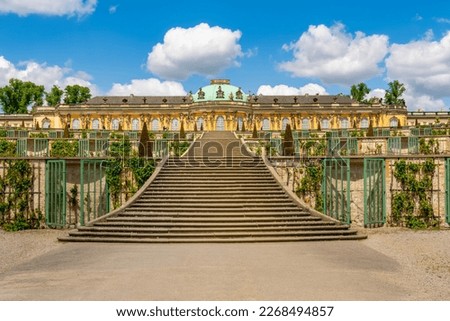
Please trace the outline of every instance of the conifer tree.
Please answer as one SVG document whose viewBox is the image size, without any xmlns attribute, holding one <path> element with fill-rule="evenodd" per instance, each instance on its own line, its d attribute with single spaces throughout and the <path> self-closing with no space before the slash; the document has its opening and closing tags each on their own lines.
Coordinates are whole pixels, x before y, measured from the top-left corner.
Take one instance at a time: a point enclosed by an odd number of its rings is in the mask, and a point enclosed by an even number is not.
<svg viewBox="0 0 450 321">
<path fill-rule="evenodd" d="M 252 134 L 252 138 L 258 138 L 258 135 L 256 127 L 256 123 L 254 123 L 253 131 Z"/>
<path fill-rule="evenodd" d="M 67 123 L 66 123 L 63 134 L 63 138 L 70 138 L 69 127 Z"/>
<path fill-rule="evenodd" d="M 180 139 L 184 139 L 186 138 L 186 134 L 184 128 L 184 121 L 181 122 L 180 131 L 180 136 L 179 134 Z"/>
<path fill-rule="evenodd" d="M 294 152 L 294 142 L 291 128 L 290 124 L 287 124 L 286 126 L 283 143 L 283 155 L 286 156 L 293 156 Z"/>
<path fill-rule="evenodd" d="M 150 140 L 146 122 L 144 122 L 140 137 L 139 144 L 139 150 L 138 148 L 139 157 L 150 157 L 152 156 L 152 152 L 150 148 L 149 147 L 149 142 Z"/>
<path fill-rule="evenodd" d="M 245 122 L 243 122 L 242 125 L 241 131 L 244 132 L 246 131 L 245 126 Z"/>
<path fill-rule="evenodd" d="M 366 136 L 368 137 L 372 137 L 374 136 L 374 132 L 373 123 L 371 119 L 369 122 L 369 125 Z"/>
</svg>

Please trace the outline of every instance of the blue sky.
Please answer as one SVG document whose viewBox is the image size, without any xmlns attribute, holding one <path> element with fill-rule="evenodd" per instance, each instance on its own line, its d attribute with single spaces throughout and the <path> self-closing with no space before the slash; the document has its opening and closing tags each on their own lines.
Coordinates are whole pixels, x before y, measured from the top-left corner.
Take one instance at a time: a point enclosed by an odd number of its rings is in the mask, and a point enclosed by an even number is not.
<svg viewBox="0 0 450 321">
<path fill-rule="evenodd" d="M 246 92 L 268 94 L 341 93 L 348 94 L 351 85 L 363 81 L 374 91 L 369 95 L 380 96 L 390 80 L 398 79 L 407 86 L 406 98 L 409 109 L 446 110 L 450 107 L 450 2 L 442 0 L 432 1 L 379 1 L 375 2 L 349 1 L 280 1 L 273 2 L 235 1 L 99 0 L 0 0 L 0 85 L 4 86 L 11 77 L 34 81 L 49 88 L 54 84 L 64 87 L 68 84 L 77 83 L 88 86 L 98 95 L 177 95 L 196 90 L 207 84 L 211 78 L 228 78 Z"/>
</svg>

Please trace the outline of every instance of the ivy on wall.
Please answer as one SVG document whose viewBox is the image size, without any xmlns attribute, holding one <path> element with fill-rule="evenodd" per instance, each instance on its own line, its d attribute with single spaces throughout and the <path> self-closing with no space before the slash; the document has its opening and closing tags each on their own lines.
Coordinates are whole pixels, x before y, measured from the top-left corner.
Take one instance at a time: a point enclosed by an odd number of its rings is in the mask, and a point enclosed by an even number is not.
<svg viewBox="0 0 450 321">
<path fill-rule="evenodd" d="M 436 165 L 432 159 L 428 159 L 422 163 L 412 162 L 406 162 L 405 160 L 397 161 L 394 166 L 394 176 L 400 185 L 401 191 L 393 193 L 392 202 L 392 217 L 394 224 L 403 225 L 410 228 L 416 228 L 439 227 L 439 220 L 434 214 L 432 203 L 433 178 L 435 173 Z"/>
<path fill-rule="evenodd" d="M 315 161 L 311 160 L 306 163 L 304 168 L 302 168 L 300 174 L 303 174 L 299 182 L 299 186 L 296 190 L 297 195 L 299 195 L 302 199 L 308 203 L 313 204 L 316 210 L 321 212 L 323 209 L 323 202 L 321 186 L 322 186 L 323 172 L 323 167 L 321 161 Z"/>
<path fill-rule="evenodd" d="M 34 228 L 38 228 L 43 218 L 42 212 L 32 209 L 32 199 L 31 195 L 34 181 L 32 168 L 29 161 L 25 160 L 12 160 L 5 162 L 4 176 L 0 178 L 0 224 L 4 230 L 14 231 Z"/>
</svg>

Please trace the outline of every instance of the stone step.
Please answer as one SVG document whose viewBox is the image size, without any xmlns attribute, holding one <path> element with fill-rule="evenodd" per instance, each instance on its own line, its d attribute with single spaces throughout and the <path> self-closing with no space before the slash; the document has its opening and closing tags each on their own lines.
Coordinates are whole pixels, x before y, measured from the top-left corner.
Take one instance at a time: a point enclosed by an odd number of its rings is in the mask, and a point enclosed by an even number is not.
<svg viewBox="0 0 450 321">
<path fill-rule="evenodd" d="M 228 198 L 222 198 L 218 197 L 214 198 L 200 198 L 196 199 L 190 198 L 183 198 L 181 199 L 177 197 L 169 198 L 142 197 L 131 205 L 144 206 L 159 206 L 163 205 L 166 207 L 179 207 L 195 205 L 205 207 L 213 207 L 216 205 L 220 206 L 233 207 L 237 208 L 258 206 L 260 205 L 265 206 L 269 205 L 276 206 L 290 206 L 297 207 L 289 198 L 282 199 L 275 199 L 265 198 L 257 199 L 256 203 L 254 199 L 249 197 L 245 198 L 232 199 Z"/>
<path fill-rule="evenodd" d="M 160 222 L 133 222 L 129 220 L 124 221 L 105 221 L 95 223 L 95 227 L 131 227 L 129 228 L 138 227 L 164 227 L 168 228 L 171 227 L 176 228 L 180 227 L 182 228 L 186 227 L 199 228 L 213 228 L 226 227 L 230 228 L 237 227 L 235 228 L 254 227 L 276 227 L 280 226 L 314 227 L 320 228 L 324 226 L 336 226 L 336 223 L 331 221 L 313 221 L 309 220 L 301 221 L 282 221 L 277 220 L 273 221 L 241 222 L 176 222 L 172 221 Z M 343 228 L 349 228 L 345 225 L 338 225 Z"/>
<path fill-rule="evenodd" d="M 175 213 L 180 214 L 184 212 L 190 215 L 197 213 L 199 214 L 210 213 L 212 212 L 216 214 L 222 213 L 226 213 L 244 215 L 250 215 L 253 213 L 266 213 L 268 212 L 277 213 L 281 215 L 288 213 L 298 213 L 301 211 L 296 207 L 283 206 L 281 209 L 280 207 L 268 206 L 265 207 L 256 205 L 253 207 L 248 206 L 248 207 L 224 207 L 205 206 L 201 208 L 199 204 L 194 204 L 193 206 L 175 207 L 149 207 L 143 206 L 133 205 L 125 209 L 123 213 L 130 213 L 134 212 L 141 211 L 141 213 L 147 213 L 147 215 L 151 215 L 155 213 Z"/>
<path fill-rule="evenodd" d="M 322 222 L 322 220 L 318 217 L 306 215 L 304 216 L 297 215 L 293 216 L 240 216 L 192 216 L 189 215 L 183 216 L 160 215 L 148 216 L 143 215 L 131 216 L 120 215 L 115 217 L 107 218 L 106 222 L 124 222 L 147 223 L 152 223 L 156 222 L 165 223 L 169 222 L 180 223 L 223 223 L 221 222 L 230 223 L 251 223 L 264 222 L 268 223 L 279 222 L 281 223 L 286 222 Z"/>
<path fill-rule="evenodd" d="M 230 191 L 213 191 L 209 190 L 199 191 L 188 190 L 178 191 L 170 191 L 161 190 L 157 191 L 147 191 L 143 193 L 140 199 L 153 198 L 177 197 L 182 198 L 188 198 L 197 197 L 201 198 L 208 197 L 220 197 L 234 200 L 235 199 L 244 199 L 250 197 L 254 199 L 263 199 L 267 198 L 290 199 L 288 195 L 282 191 L 274 191 L 270 193 L 260 194 L 256 194 L 251 191 L 242 191 L 238 190 Z"/>
<path fill-rule="evenodd" d="M 83 232 L 98 232 L 125 233 L 172 233 L 198 233 L 198 234 L 206 232 L 208 233 L 217 232 L 219 233 L 224 232 L 281 232 L 285 231 L 290 232 L 299 231 L 297 232 L 306 231 L 336 231 L 347 230 L 347 226 L 328 225 L 330 226 L 284 226 L 280 225 L 278 226 L 262 226 L 240 227 L 204 227 L 206 226 L 197 227 L 128 227 L 94 226 L 90 227 L 82 227 L 78 228 L 78 231 Z"/>
<path fill-rule="evenodd" d="M 173 238 L 185 238 L 183 237 L 192 238 L 212 238 L 216 237 L 220 238 L 249 237 L 264 237 L 287 236 L 292 237 L 332 235 L 334 236 L 341 235 L 355 235 L 357 231 L 347 230 L 330 230 L 310 231 L 304 230 L 286 231 L 263 231 L 241 232 L 210 232 L 206 231 L 196 232 L 172 233 L 154 232 L 142 232 L 138 233 L 134 232 L 113 232 L 91 231 L 77 231 L 69 233 L 70 236 L 79 236 L 84 237 L 88 236 L 95 237 L 113 237 L 136 238 L 160 238 L 164 237 Z"/>
<path fill-rule="evenodd" d="M 157 176 L 145 192 L 121 211 L 90 226 L 80 228 L 66 237 L 60 238 L 61 241 L 92 242 L 152 243 L 214 243 L 237 242 L 279 242 L 353 240 L 367 238 L 363 235 L 359 235 L 348 226 L 326 219 L 298 206 L 277 182 L 261 158 L 249 156 L 237 138 L 230 132 L 206 132 L 201 139 L 195 142 L 197 146 L 189 151 L 189 157 L 169 158 Z M 203 157 L 202 153 L 206 150 L 206 144 L 215 145 L 227 156 Z M 230 145 L 239 147 L 230 150 Z"/>
<path fill-rule="evenodd" d="M 93 236 L 87 237 L 83 237 L 79 236 L 75 237 L 71 236 L 58 238 L 59 241 L 66 242 L 93 242 L 116 243 L 244 243 L 267 242 L 310 242 L 317 241 L 315 242 L 330 241 L 344 241 L 342 240 L 352 241 L 365 239 L 368 237 L 363 235 L 322 235 L 316 236 L 306 236 L 282 237 L 278 236 L 274 237 L 245 237 L 223 238 L 216 237 L 210 238 L 206 237 L 202 238 L 179 238 L 175 239 L 171 238 L 160 238 L 156 239 L 152 238 L 140 238 L 102 237 L 97 237 Z"/>
</svg>

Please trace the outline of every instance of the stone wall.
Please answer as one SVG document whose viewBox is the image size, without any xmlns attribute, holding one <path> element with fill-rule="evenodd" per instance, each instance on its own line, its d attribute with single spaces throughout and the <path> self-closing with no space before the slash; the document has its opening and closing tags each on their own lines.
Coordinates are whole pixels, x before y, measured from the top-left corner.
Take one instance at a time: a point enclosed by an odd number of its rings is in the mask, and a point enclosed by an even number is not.
<svg viewBox="0 0 450 321">
<path fill-rule="evenodd" d="M 364 195 L 364 158 L 350 158 L 350 203 L 351 219 L 352 225 L 364 227 L 364 208 L 365 204 Z M 436 168 L 433 178 L 433 187 L 431 192 L 431 202 L 433 207 L 434 215 L 439 218 L 441 226 L 449 226 L 446 222 L 446 170 L 445 166 L 446 158 L 442 157 L 433 157 Z M 270 160 L 281 180 L 291 191 L 297 191 L 300 185 L 300 181 L 305 174 L 305 160 L 280 158 L 270 158 Z M 409 158 L 393 158 L 379 157 L 385 160 L 385 187 L 386 209 L 386 225 L 391 226 L 395 225 L 391 214 L 392 198 L 395 193 L 401 190 L 400 184 L 396 180 L 393 174 L 396 161 L 404 159 L 408 162 L 415 162 L 420 163 L 427 159 L 425 157 Z M 314 209 L 315 205 L 315 201 L 312 197 L 308 196 L 301 199 Z"/>
</svg>

